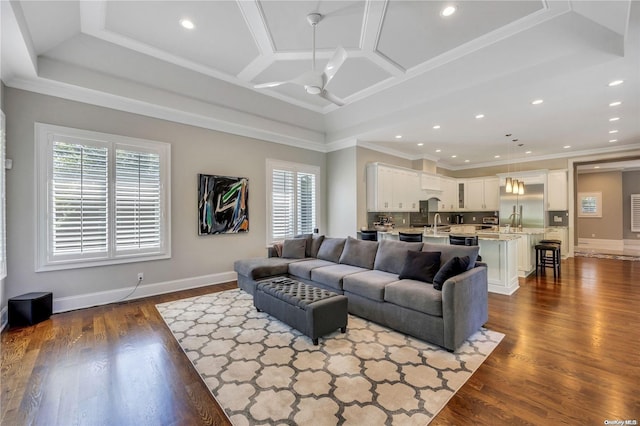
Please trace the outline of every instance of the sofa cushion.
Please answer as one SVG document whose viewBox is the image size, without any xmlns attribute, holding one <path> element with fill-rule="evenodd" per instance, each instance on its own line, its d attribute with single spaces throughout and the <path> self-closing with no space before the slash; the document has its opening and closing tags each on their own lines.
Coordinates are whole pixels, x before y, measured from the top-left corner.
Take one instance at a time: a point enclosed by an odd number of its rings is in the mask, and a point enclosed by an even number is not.
<svg viewBox="0 0 640 426">
<path fill-rule="evenodd" d="M 374 241 L 370 241 L 358 240 L 348 236 L 344 248 L 338 263 L 351 265 L 369 269 L 373 269 L 376 254 L 378 247 L 378 243 Z"/>
<path fill-rule="evenodd" d="M 306 257 L 306 239 L 289 239 L 284 241 L 283 245 L 282 254 L 282 258 L 301 259 Z"/>
<path fill-rule="evenodd" d="M 366 298 L 381 302 L 384 302 L 384 289 L 387 284 L 398 280 L 398 275 L 382 271 L 374 270 L 361 272 L 345 276 L 343 279 L 343 290 Z"/>
<path fill-rule="evenodd" d="M 286 275 L 288 272 L 288 267 L 290 263 L 301 261 L 297 259 L 287 259 L 275 257 L 270 258 L 254 258 L 238 260 L 234 262 L 234 270 L 239 274 L 255 280 L 262 278 L 280 275 Z"/>
<path fill-rule="evenodd" d="M 345 238 L 337 238 L 325 237 L 322 242 L 318 251 L 317 256 L 318 259 L 326 260 L 331 262 L 338 263 L 344 247 L 346 240 Z"/>
<path fill-rule="evenodd" d="M 425 243 L 421 251 L 441 251 L 441 264 L 443 265 L 454 257 L 459 256 L 457 257 L 469 256 L 470 261 L 468 269 L 474 268 L 479 252 L 479 246 L 465 246 L 453 245 L 439 244 Z"/>
<path fill-rule="evenodd" d="M 311 256 L 312 248 L 312 242 L 313 234 L 309 233 L 310 234 L 302 234 L 296 235 L 295 234 L 294 239 L 301 239 L 305 241 L 305 256 L 303 257 L 313 257 Z"/>
<path fill-rule="evenodd" d="M 339 290 L 341 293 L 343 289 L 343 278 L 348 275 L 366 271 L 366 269 L 364 268 L 343 264 L 334 265 L 316 268 L 311 270 L 311 280 L 321 283 L 330 288 Z"/>
<path fill-rule="evenodd" d="M 375 258 L 374 269 L 391 273 L 398 274 L 402 271 L 404 264 L 406 255 L 408 251 L 420 251 L 423 244 L 418 242 L 407 242 L 383 239 L 379 243 L 378 250 Z"/>
<path fill-rule="evenodd" d="M 320 247 L 324 239 L 324 235 L 321 235 L 316 237 L 312 238 L 311 243 L 311 251 L 308 257 L 312 257 L 316 258 Z"/>
<path fill-rule="evenodd" d="M 434 289 L 432 285 L 427 285 L 423 282 L 412 280 L 401 280 L 389 284 L 385 287 L 384 300 L 390 303 L 434 316 L 442 317 L 443 313 L 442 306 L 442 292 Z"/>
<path fill-rule="evenodd" d="M 310 280 L 311 278 L 311 271 L 316 268 L 326 266 L 335 265 L 335 263 L 324 260 L 318 259 L 310 259 L 296 262 L 290 264 L 288 269 L 289 275 Z"/>
<path fill-rule="evenodd" d="M 416 252 L 408 251 L 406 257 L 404 267 L 399 275 L 399 279 L 409 279 L 432 283 L 434 278 L 440 267 L 440 260 L 441 252 Z"/>
<path fill-rule="evenodd" d="M 454 276 L 467 271 L 470 261 L 469 256 L 458 257 L 454 257 L 444 264 L 436 274 L 433 280 L 433 285 L 436 290 L 442 290 L 443 285 L 446 280 Z"/>
</svg>

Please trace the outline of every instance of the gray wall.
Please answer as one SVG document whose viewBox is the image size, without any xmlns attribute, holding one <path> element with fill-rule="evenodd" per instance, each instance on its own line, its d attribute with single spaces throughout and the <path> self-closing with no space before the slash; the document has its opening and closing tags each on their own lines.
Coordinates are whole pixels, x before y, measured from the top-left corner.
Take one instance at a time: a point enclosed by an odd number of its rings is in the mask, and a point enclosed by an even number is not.
<svg viewBox="0 0 640 426">
<path fill-rule="evenodd" d="M 614 240 L 622 240 L 623 236 L 622 227 L 623 216 L 621 208 L 623 204 L 622 195 L 622 173 L 618 171 L 614 172 L 592 173 L 586 173 L 578 175 L 577 184 L 576 202 L 580 192 L 602 192 L 602 217 L 585 218 L 577 217 L 577 234 L 579 238 Z M 577 203 L 576 205 L 576 216 L 578 211 Z"/>
<path fill-rule="evenodd" d="M 357 207 L 356 199 L 355 195 L 357 190 L 356 165 L 356 147 L 351 147 L 340 150 L 331 152 L 327 154 L 327 197 L 328 231 L 325 233 L 329 236 L 340 237 L 351 236 L 356 238 L 356 232 L 358 228 L 356 219 L 357 215 L 356 211 Z"/>
<path fill-rule="evenodd" d="M 630 239 L 640 241 L 640 233 L 635 233 L 631 231 L 631 215 L 630 194 L 640 194 L 640 171 L 632 171 L 628 172 L 623 172 L 622 175 L 623 218 L 623 239 Z"/>
<path fill-rule="evenodd" d="M 6 290 L 6 279 L 0 279 L 0 312 L 4 310 L 7 305 Z M 0 82 L 0 110 L 4 111 L 4 98 L 5 88 L 4 83 Z M 4 164 L 0 164 L 0 167 L 4 167 Z M 0 326 L 2 326 L 1 322 Z"/>
<path fill-rule="evenodd" d="M 266 233 L 265 159 L 271 158 L 320 166 L 323 181 L 326 174 L 326 154 L 180 124 L 5 87 L 5 113 L 7 117 L 7 145 L 8 157 L 14 159 L 14 168 L 7 173 L 8 273 L 6 288 L 8 297 L 32 291 L 53 291 L 55 298 L 66 297 L 132 287 L 135 283 L 137 272 L 144 272 L 145 280 L 142 285 L 230 272 L 236 259 L 265 255 Z M 40 273 L 34 273 L 35 240 L 34 193 L 34 122 L 40 122 L 132 137 L 168 142 L 172 147 L 172 259 Z M 250 233 L 246 234 L 198 236 L 197 231 L 197 173 L 243 176 L 249 178 Z M 326 185 L 321 184 L 321 206 L 326 205 Z M 326 211 L 322 211 L 320 229 L 326 229 Z"/>
</svg>

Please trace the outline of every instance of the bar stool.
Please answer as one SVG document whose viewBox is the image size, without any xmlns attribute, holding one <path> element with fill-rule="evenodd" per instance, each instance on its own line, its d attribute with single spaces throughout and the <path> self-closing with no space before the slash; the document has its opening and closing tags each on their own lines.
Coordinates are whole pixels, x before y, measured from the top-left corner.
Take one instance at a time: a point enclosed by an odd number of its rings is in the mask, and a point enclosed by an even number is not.
<svg viewBox="0 0 640 426">
<path fill-rule="evenodd" d="M 423 240 L 423 235 L 420 233 L 406 233 L 400 232 L 398 233 L 399 237 L 399 241 L 412 242 L 422 242 Z"/>
<path fill-rule="evenodd" d="M 561 247 L 561 242 L 557 240 L 542 240 L 535 246 L 536 254 L 536 277 L 538 274 L 538 269 L 541 268 L 541 273 L 545 273 L 545 268 L 553 268 L 554 278 L 560 275 L 561 269 L 561 261 L 560 257 Z"/>
<path fill-rule="evenodd" d="M 361 240 L 376 241 L 377 241 L 377 236 L 378 232 L 375 230 L 362 230 L 361 232 L 360 230 L 361 236 Z"/>
</svg>

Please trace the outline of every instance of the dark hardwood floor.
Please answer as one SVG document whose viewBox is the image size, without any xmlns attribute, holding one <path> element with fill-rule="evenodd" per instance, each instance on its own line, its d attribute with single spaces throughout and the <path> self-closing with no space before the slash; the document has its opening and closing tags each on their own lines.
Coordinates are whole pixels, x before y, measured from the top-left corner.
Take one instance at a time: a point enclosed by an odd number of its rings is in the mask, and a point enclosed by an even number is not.
<svg viewBox="0 0 640 426">
<path fill-rule="evenodd" d="M 434 420 L 431 424 L 466 424 L 601 425 L 607 420 L 640 420 L 640 315 L 640 262 L 579 258 L 563 261 L 562 277 L 554 282 L 552 274 L 521 280 L 521 289 L 512 296 L 490 295 L 488 328 L 505 333 L 506 337 L 478 370 Z M 1 425 L 45 424 L 50 425 L 190 425 L 229 424 L 224 415 L 175 341 L 154 307 L 157 303 L 234 288 L 235 282 L 133 301 L 54 315 L 51 319 L 32 327 L 10 329 L 1 334 Z"/>
</svg>

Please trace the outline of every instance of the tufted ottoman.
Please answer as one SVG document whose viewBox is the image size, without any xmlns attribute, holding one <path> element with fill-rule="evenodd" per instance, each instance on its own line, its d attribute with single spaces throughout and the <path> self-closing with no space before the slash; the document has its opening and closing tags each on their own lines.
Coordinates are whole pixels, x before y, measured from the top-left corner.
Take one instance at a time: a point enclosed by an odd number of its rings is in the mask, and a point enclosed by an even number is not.
<svg viewBox="0 0 640 426">
<path fill-rule="evenodd" d="M 258 282 L 254 296 L 254 305 L 258 311 L 263 311 L 300 331 L 312 339 L 314 345 L 318 345 L 318 338 L 339 328 L 345 333 L 347 324 L 347 297 L 286 277 L 276 277 Z"/>
</svg>

